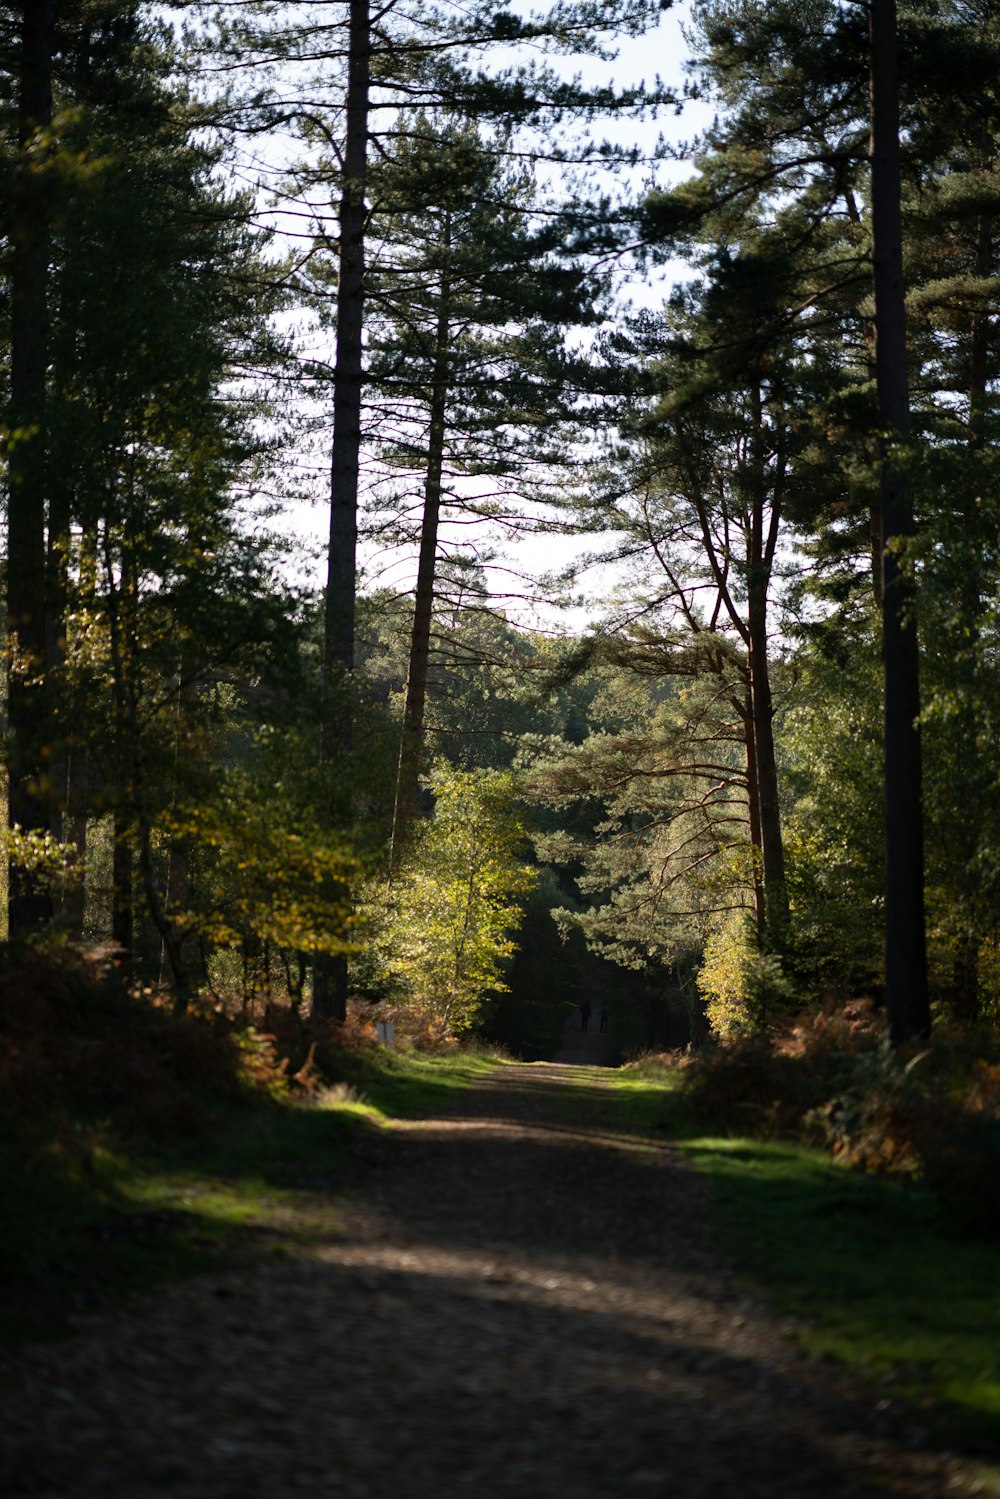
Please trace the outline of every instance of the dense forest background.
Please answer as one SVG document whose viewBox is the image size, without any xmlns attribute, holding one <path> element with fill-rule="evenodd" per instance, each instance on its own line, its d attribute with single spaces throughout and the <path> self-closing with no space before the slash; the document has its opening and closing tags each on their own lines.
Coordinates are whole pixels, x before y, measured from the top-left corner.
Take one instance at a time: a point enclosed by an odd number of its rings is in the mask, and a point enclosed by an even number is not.
<svg viewBox="0 0 1000 1499">
<path fill-rule="evenodd" d="M 611 86 L 615 40 L 656 32 L 658 2 L 567 0 L 542 13 L 411 0 L 156 6 L 105 0 L 0 5 L 1 358 L 6 509 L 7 941 L 108 947 L 131 982 L 187 1007 L 249 1008 L 263 997 L 339 1020 L 352 1002 L 432 1037 L 478 1028 L 528 1056 L 544 1054 L 569 1007 L 587 994 L 612 1000 L 620 1045 L 663 1047 L 766 1027 L 812 1006 L 865 994 L 886 1005 L 894 1039 L 927 1033 L 931 1015 L 996 1022 L 1000 983 L 997 383 L 1000 17 L 992 0 L 908 0 L 893 9 L 810 0 L 713 0 L 690 9 L 688 73 L 641 88 Z M 691 101 L 711 124 L 683 145 L 657 144 L 656 117 Z M 320 585 L 295 539 L 307 503 L 330 517 Z M 627 289 L 667 268 L 674 278 L 635 310 Z"/>
</svg>

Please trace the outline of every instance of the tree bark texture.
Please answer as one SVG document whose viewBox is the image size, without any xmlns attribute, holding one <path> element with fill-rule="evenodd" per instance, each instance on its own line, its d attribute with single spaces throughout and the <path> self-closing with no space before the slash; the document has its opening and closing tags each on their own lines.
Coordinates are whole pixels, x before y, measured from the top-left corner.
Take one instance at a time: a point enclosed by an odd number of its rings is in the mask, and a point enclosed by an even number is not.
<svg viewBox="0 0 1000 1499">
<path fill-rule="evenodd" d="M 39 135 L 51 126 L 55 0 L 31 0 L 22 7 L 18 117 L 19 151 L 13 209 L 10 221 L 10 389 L 8 463 L 7 641 L 10 662 L 8 722 L 9 824 L 44 833 L 49 830 L 49 729 L 45 671 L 46 643 L 46 376 L 48 333 L 49 232 L 46 178 Z M 51 916 L 51 898 L 29 870 L 12 861 L 8 897 L 9 933 L 14 939 L 38 928 Z"/>
<path fill-rule="evenodd" d="M 789 919 L 773 726 L 774 712 L 768 662 L 767 602 L 780 514 L 780 500 L 776 481 L 772 489 L 770 517 L 765 535 L 765 519 L 767 480 L 765 465 L 762 392 L 758 381 L 752 389 L 751 509 L 749 535 L 747 610 L 749 672 L 758 799 L 758 810 L 768 940 L 778 943 Z"/>
<path fill-rule="evenodd" d="M 330 519 L 325 615 L 324 662 L 330 706 L 324 726 L 326 754 L 350 746 L 352 734 L 343 694 L 333 690 L 341 677 L 349 676 L 354 666 L 357 515 L 361 435 L 363 328 L 367 152 L 370 61 L 369 0 L 350 0 L 350 29 L 346 113 L 345 169 L 339 211 L 339 254 Z"/>
<path fill-rule="evenodd" d="M 344 175 L 339 211 L 339 274 L 337 296 L 337 337 L 334 376 L 334 416 L 327 584 L 325 594 L 324 665 L 324 699 L 321 754 L 324 762 L 353 747 L 350 697 L 346 689 L 354 667 L 357 516 L 361 436 L 367 151 L 371 46 L 369 0 L 350 0 Z M 347 958 L 316 955 L 313 967 L 312 1014 L 341 1020 L 346 1017 Z"/>
<path fill-rule="evenodd" d="M 926 956 L 919 672 L 914 584 L 899 550 L 915 532 L 911 486 L 906 454 L 900 450 L 910 435 L 901 215 L 897 36 L 895 0 L 870 0 L 870 34 L 873 270 L 877 388 L 882 455 L 880 491 L 883 549 L 883 657 L 885 690 L 886 888 L 885 936 L 887 998 L 890 1034 L 894 1043 L 928 1034 L 930 1027 Z"/>
<path fill-rule="evenodd" d="M 394 810 L 391 852 L 391 872 L 397 871 L 416 812 L 425 710 L 434 598 L 448 391 L 448 378 L 450 282 L 447 269 L 443 272 L 435 335 L 435 351 L 428 439 L 428 451 L 417 580 L 411 635 L 406 694 Z"/>
<path fill-rule="evenodd" d="M 763 873 L 761 825 L 759 806 L 758 775 L 752 701 L 749 688 L 749 671 L 747 677 L 747 694 L 745 703 L 732 699 L 743 726 L 746 764 L 746 778 L 753 872 L 754 906 L 756 929 L 759 941 L 763 944 L 766 938 L 767 912 Z"/>
</svg>

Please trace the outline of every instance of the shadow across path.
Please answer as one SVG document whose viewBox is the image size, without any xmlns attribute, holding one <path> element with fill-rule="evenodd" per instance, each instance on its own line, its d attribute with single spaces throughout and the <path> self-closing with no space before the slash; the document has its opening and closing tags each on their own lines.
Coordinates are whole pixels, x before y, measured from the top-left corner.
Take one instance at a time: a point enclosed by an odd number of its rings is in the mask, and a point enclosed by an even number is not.
<svg viewBox="0 0 1000 1499">
<path fill-rule="evenodd" d="M 916 1497 L 954 1494 L 947 1472 L 883 1430 L 878 1410 L 801 1357 L 778 1325 L 745 1293 L 707 1239 L 707 1189 L 667 1142 L 618 1129 L 598 1072 L 563 1064 L 506 1066 L 444 1118 L 405 1124 L 365 1138 L 358 1151 L 341 1234 L 294 1260 L 173 1288 L 116 1317 L 100 1318 L 69 1345 L 26 1352 L 8 1406 L 0 1479 L 12 1493 L 50 1497 L 175 1495 L 195 1499 L 302 1494 L 368 1499 L 502 1499 L 600 1499 L 618 1495 L 682 1499 L 854 1499 L 890 1492 Z"/>
</svg>

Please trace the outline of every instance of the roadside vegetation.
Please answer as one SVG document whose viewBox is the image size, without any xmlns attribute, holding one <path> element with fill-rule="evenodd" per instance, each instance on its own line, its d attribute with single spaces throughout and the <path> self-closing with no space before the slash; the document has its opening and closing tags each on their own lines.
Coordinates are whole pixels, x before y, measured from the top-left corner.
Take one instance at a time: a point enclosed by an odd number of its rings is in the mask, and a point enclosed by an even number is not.
<svg viewBox="0 0 1000 1499">
<path fill-rule="evenodd" d="M 632 1116 L 678 1140 L 691 1163 L 714 1183 L 715 1243 L 791 1322 L 805 1351 L 837 1362 L 869 1384 L 876 1398 L 943 1447 L 953 1440 L 995 1457 L 1000 1437 L 1000 1313 L 995 1293 L 1000 1203 L 995 1155 L 998 1126 L 996 1055 L 979 1035 L 941 1027 L 930 1045 L 903 1056 L 887 1048 L 877 1017 L 861 1004 L 834 1013 L 819 1013 L 784 1030 L 704 1048 L 692 1055 L 641 1059 L 613 1075 Z"/>
<path fill-rule="evenodd" d="M 175 1016 L 159 996 L 129 991 L 113 969 L 101 971 L 63 953 L 7 967 L 0 982 L 0 1177 L 4 1185 L 5 1230 L 0 1249 L 0 1342 L 58 1333 L 74 1311 L 90 1310 L 161 1281 L 298 1250 L 338 1230 L 332 1191 L 344 1184 L 351 1131 L 445 1111 L 457 1092 L 501 1064 L 495 1055 L 454 1049 L 436 1054 L 378 1048 L 370 1027 L 314 1027 L 308 1039 L 288 1011 L 255 1023 L 219 1010 Z"/>
</svg>

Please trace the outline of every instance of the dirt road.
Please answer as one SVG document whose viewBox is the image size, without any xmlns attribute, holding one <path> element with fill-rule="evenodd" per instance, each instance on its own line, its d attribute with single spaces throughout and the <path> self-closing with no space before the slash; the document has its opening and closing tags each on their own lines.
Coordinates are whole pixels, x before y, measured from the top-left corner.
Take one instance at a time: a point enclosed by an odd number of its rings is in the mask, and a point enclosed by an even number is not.
<svg viewBox="0 0 1000 1499">
<path fill-rule="evenodd" d="M 301 1495 L 338 1499 L 502 1499 L 604 1499 L 609 1496 L 703 1499 L 857 1499 L 870 1495 L 943 1496 L 959 1492 L 945 1466 L 884 1429 L 879 1411 L 798 1354 L 792 1339 L 745 1291 L 707 1241 L 706 1187 L 664 1141 L 620 1133 L 605 1071 L 565 1065 L 506 1066 L 447 1117 L 366 1136 L 358 1151 L 339 1236 L 290 1261 L 174 1286 L 115 1314 L 85 1319 L 70 1341 L 32 1348 L 0 1363 L 0 1492 L 58 1499 L 241 1499 Z"/>
</svg>

